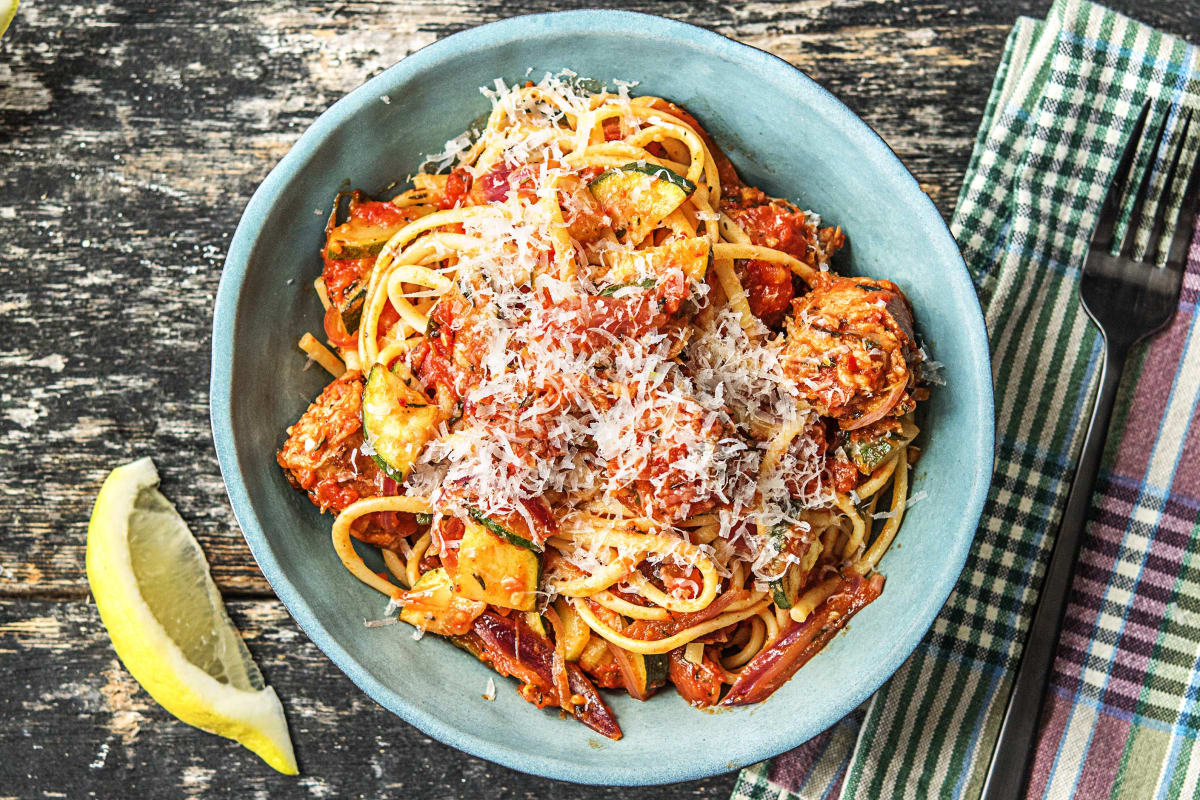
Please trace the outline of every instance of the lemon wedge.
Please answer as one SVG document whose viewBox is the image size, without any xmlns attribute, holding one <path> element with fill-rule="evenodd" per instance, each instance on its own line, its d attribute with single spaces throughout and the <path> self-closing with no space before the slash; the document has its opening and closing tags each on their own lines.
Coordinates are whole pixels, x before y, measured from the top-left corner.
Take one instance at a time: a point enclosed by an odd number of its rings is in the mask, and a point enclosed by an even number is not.
<svg viewBox="0 0 1200 800">
<path fill-rule="evenodd" d="M 0 0 L 0 37 L 2 37 L 15 16 L 18 5 L 18 0 Z"/>
<path fill-rule="evenodd" d="M 102 620 L 125 667 L 157 702 L 187 724 L 236 740 L 283 774 L 299 773 L 281 702 L 272 688 L 268 687 L 223 605 L 202 550 L 172 504 L 158 491 L 159 477 L 151 459 L 144 458 L 111 471 L 98 494 L 89 525 L 86 554 L 88 579 Z"/>
</svg>

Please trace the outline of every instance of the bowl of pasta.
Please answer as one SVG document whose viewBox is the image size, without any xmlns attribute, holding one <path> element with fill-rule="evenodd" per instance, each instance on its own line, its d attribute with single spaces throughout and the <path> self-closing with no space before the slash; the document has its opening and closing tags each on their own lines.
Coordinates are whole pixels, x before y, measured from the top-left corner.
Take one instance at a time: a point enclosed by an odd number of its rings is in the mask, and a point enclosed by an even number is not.
<svg viewBox="0 0 1200 800">
<path fill-rule="evenodd" d="M 215 306 L 211 405 L 215 444 L 233 507 L 258 565 L 305 632 L 372 699 L 440 741 L 519 770 L 591 784 L 660 784 L 722 772 L 783 752 L 827 728 L 873 693 L 917 646 L 956 582 L 973 536 L 992 470 L 992 401 L 986 332 L 968 273 L 937 210 L 887 144 L 841 103 L 783 60 L 695 27 L 626 11 L 577 11 L 513 18 L 454 35 L 414 53 L 335 104 L 313 124 L 253 195 L 232 241 Z"/>
</svg>

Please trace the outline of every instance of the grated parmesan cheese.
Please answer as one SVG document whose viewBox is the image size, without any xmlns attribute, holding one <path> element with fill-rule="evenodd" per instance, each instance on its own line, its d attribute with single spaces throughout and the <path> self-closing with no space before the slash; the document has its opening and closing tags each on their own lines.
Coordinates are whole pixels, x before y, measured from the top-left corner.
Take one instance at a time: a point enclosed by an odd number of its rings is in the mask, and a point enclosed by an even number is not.
<svg viewBox="0 0 1200 800">
<path fill-rule="evenodd" d="M 452 330 L 473 343 L 456 373 L 456 394 L 464 401 L 462 418 L 424 448 L 406 482 L 410 492 L 431 497 L 435 515 L 461 514 L 468 503 L 489 516 L 530 515 L 522 501 L 554 494 L 573 506 L 589 502 L 631 507 L 684 542 L 688 536 L 674 526 L 693 513 L 717 506 L 718 537 L 701 549 L 726 576 L 736 561 L 746 564 L 760 584 L 779 575 L 779 538 L 758 534 L 779 524 L 801 525 L 800 512 L 829 505 L 833 496 L 824 479 L 823 440 L 815 435 L 816 414 L 803 405 L 801 389 L 784 369 L 783 341 L 760 324 L 751 339 L 736 312 L 726 307 L 711 313 L 682 349 L 666 327 L 645 326 L 635 335 L 617 334 L 605 321 L 636 307 L 645 294 L 679 286 L 696 306 L 706 306 L 708 285 L 688 278 L 679 267 L 658 267 L 642 256 L 627 255 L 636 276 L 604 298 L 596 295 L 597 272 L 617 253 L 634 254 L 633 245 L 608 239 L 560 253 L 552 236 L 552 209 L 560 208 L 568 225 L 584 210 L 556 182 L 571 173 L 568 156 L 587 142 L 593 128 L 593 93 L 579 89 L 572 71 L 543 75 L 534 93 L 523 93 L 501 80 L 480 90 L 501 122 L 475 143 L 468 133 L 451 140 L 422 167 L 442 171 L 469 151 L 487 154 L 467 168 L 476 179 L 497 169 L 521 170 L 521 190 L 463 223 L 463 232 L 480 246 L 458 252 L 453 277 L 470 310 L 454 319 Z M 767 445 L 760 434 L 797 419 L 806 423 L 770 472 L 760 474 Z M 562 554 L 565 563 L 591 573 L 613 559 L 608 545 L 578 545 Z M 630 82 L 614 81 L 605 101 L 623 107 L 632 125 Z M 689 566 L 683 549 L 655 553 L 658 562 Z M 553 277 L 564 258 L 578 266 L 570 279 Z M 568 115 L 580 122 L 572 136 L 562 136 Z M 675 589 L 685 596 L 700 589 L 685 579 Z M 706 224 L 720 220 L 715 212 L 697 215 Z M 820 217 L 810 213 L 807 219 L 815 234 Z"/>
</svg>

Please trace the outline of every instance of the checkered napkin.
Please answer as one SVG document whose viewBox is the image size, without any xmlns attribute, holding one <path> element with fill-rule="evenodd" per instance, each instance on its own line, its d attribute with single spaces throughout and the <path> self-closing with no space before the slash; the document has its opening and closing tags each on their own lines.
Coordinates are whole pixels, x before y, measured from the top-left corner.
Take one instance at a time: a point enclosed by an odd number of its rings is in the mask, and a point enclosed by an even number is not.
<svg viewBox="0 0 1200 800">
<path fill-rule="evenodd" d="M 1009 36 L 951 226 L 978 286 L 991 341 L 997 412 L 996 473 L 965 570 L 939 617 L 909 660 L 873 698 L 825 733 L 785 755 L 742 771 L 733 800 L 944 798 L 978 798 L 1083 436 L 1101 361 L 1101 341 L 1080 306 L 1076 288 L 1098 211 L 1135 118 L 1148 101 L 1153 112 L 1136 163 L 1163 183 L 1163 166 L 1180 149 L 1187 164 L 1200 144 L 1200 124 L 1181 142 L 1183 109 L 1200 109 L 1200 58 L 1191 46 L 1097 5 L 1073 0 L 1056 2 L 1045 22 L 1021 18 Z M 1029 798 L 1200 798 L 1200 327 L 1195 306 L 1200 287 L 1200 239 L 1194 239 L 1178 314 L 1169 329 L 1134 354 L 1126 368 L 1053 674 Z M 1163 119 L 1167 144 L 1158 148 L 1156 134 Z M 1143 250 L 1148 236 L 1134 233 Z"/>
</svg>

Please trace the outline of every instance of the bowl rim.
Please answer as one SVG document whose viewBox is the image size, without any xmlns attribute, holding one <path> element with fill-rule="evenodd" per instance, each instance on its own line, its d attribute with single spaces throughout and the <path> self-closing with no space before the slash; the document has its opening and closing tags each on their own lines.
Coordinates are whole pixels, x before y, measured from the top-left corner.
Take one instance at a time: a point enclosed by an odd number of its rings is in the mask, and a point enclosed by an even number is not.
<svg viewBox="0 0 1200 800">
<path fill-rule="evenodd" d="M 431 737 L 467 753 L 527 773 L 576 783 L 620 785 L 649 785 L 671 783 L 721 774 L 774 756 L 803 743 L 808 738 L 780 733 L 711 749 L 704 757 L 688 756 L 685 763 L 663 764 L 652 773 L 622 765 L 618 758 L 601 765 L 580 764 L 521 750 L 448 724 L 421 709 L 371 675 L 326 629 L 293 583 L 286 577 L 254 508 L 240 466 L 232 424 L 233 337 L 243 283 L 269 208 L 296 168 L 307 162 L 327 135 L 369 103 L 377 102 L 381 89 L 398 78 L 412 78 L 440 58 L 450 58 L 477 45 L 512 39 L 533 22 L 543 26 L 542 32 L 560 35 L 587 34 L 599 17 L 608 25 L 635 24 L 655 36 L 707 47 L 754 71 L 789 71 L 803 94 L 830 118 L 841 122 L 845 135 L 862 148 L 880 154 L 876 169 L 911 190 L 909 200 L 938 260 L 955 262 L 960 268 L 945 278 L 975 292 L 957 244 L 929 195 L 883 138 L 839 99 L 798 68 L 779 56 L 689 23 L 640 12 L 606 9 L 582 9 L 513 16 L 461 31 L 417 49 L 343 97 L 318 116 L 252 194 L 232 238 L 215 299 L 210 386 L 210 420 L 218 460 L 234 513 L 252 554 L 271 587 L 307 636 L 369 697 Z M 973 478 L 962 506 L 963 534 L 956 537 L 939 570 L 928 575 L 931 601 L 923 606 L 883 659 L 864 667 L 845 707 L 814 715 L 817 727 L 804 726 L 814 734 L 827 729 L 876 692 L 917 648 L 951 592 L 965 564 L 992 477 L 991 459 Z M 980 401 L 972 411 L 978 436 L 967 445 L 990 456 L 994 451 L 994 401 L 986 327 L 977 296 L 966 325 Z"/>
</svg>

